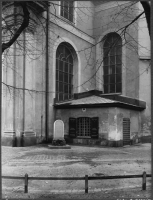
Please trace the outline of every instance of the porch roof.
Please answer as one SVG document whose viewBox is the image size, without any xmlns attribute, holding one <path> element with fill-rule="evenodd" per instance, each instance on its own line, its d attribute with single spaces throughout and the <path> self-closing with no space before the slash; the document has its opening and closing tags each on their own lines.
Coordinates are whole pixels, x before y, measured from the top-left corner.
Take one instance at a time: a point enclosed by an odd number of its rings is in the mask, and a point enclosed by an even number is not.
<svg viewBox="0 0 153 200">
<path fill-rule="evenodd" d="M 131 109 L 136 110 L 140 110 L 140 111 L 145 109 L 146 107 L 146 105 L 145 104 L 141 104 L 137 105 L 133 103 L 127 103 L 124 101 L 120 101 L 106 98 L 99 96 L 93 95 L 91 96 L 90 96 L 78 99 L 75 99 L 63 102 L 56 102 L 54 105 L 54 107 L 58 109 L 75 108 L 80 108 L 91 107 L 89 108 L 98 107 L 119 107 Z"/>
</svg>

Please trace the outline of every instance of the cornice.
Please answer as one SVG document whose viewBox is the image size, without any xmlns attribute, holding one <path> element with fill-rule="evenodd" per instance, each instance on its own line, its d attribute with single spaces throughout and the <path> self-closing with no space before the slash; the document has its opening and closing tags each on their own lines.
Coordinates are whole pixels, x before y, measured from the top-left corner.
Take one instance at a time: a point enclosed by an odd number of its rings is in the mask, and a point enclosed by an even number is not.
<svg viewBox="0 0 153 200">
<path fill-rule="evenodd" d="M 108 2 L 100 4 L 102 5 L 95 6 L 95 12 L 99 12 L 102 11 L 115 7 L 119 5 L 127 4 L 131 2 L 132 1 L 110 1 Z"/>
</svg>

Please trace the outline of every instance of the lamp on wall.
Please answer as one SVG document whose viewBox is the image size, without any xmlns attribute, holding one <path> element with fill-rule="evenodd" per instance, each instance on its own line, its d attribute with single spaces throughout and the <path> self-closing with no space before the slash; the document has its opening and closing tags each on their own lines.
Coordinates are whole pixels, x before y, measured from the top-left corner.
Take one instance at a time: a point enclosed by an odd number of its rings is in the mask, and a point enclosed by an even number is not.
<svg viewBox="0 0 153 200">
<path fill-rule="evenodd" d="M 82 112 L 86 112 L 86 108 L 82 108 Z"/>
</svg>

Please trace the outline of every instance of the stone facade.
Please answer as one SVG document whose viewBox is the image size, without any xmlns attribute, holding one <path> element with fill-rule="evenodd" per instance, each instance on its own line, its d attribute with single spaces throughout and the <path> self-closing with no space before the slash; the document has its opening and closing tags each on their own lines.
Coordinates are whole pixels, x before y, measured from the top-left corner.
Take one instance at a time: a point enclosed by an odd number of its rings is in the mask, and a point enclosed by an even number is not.
<svg viewBox="0 0 153 200">
<path fill-rule="evenodd" d="M 129 110 L 121 108 L 115 108 L 89 108 L 88 107 L 84 113 L 81 108 L 75 109 L 58 109 L 56 115 L 56 117 L 62 119 L 65 125 L 65 130 L 64 130 L 67 141 L 71 142 L 78 143 L 84 144 L 88 142 L 86 141 L 89 140 L 89 144 L 95 143 L 96 144 L 104 146 L 123 146 L 123 118 L 130 118 L 131 120 L 130 136 L 131 144 L 134 144 L 140 142 L 141 140 L 140 124 L 140 115 L 139 111 L 134 111 L 129 109 Z M 97 140 L 88 139 L 76 137 L 76 139 L 72 139 L 69 136 L 69 118 L 72 117 L 78 118 L 81 117 L 99 117 L 99 135 Z"/>
</svg>

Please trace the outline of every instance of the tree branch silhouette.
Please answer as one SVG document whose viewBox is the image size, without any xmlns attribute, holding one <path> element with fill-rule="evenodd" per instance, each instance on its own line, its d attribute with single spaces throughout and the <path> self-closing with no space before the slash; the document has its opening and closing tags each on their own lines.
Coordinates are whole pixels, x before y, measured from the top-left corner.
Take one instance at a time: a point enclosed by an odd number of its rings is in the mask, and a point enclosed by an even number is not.
<svg viewBox="0 0 153 200">
<path fill-rule="evenodd" d="M 23 2 L 16 2 L 16 6 L 17 5 L 21 6 L 23 10 L 23 15 L 24 13 L 23 17 L 23 21 L 21 25 L 18 29 L 14 34 L 10 40 L 11 41 L 9 41 L 6 43 L 2 43 L 2 53 L 14 43 L 20 35 L 25 29 L 26 28 L 27 28 L 29 24 L 30 14 L 27 8 L 27 4 L 24 0 Z"/>
</svg>

